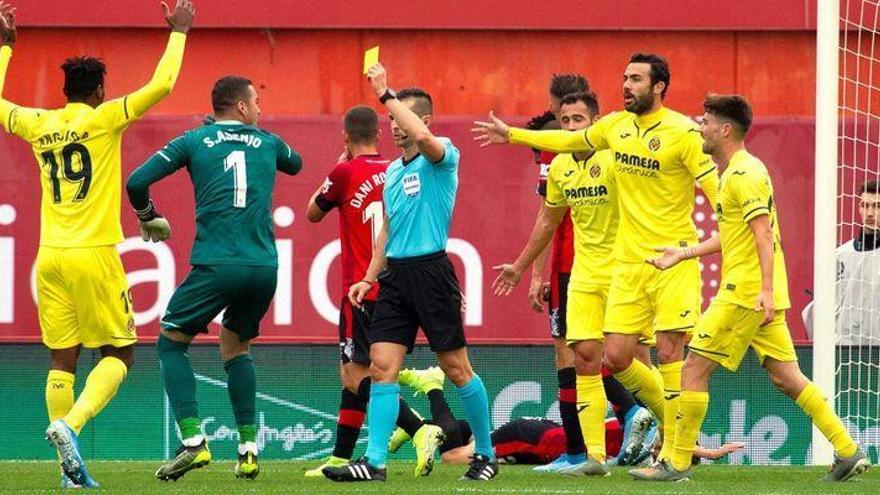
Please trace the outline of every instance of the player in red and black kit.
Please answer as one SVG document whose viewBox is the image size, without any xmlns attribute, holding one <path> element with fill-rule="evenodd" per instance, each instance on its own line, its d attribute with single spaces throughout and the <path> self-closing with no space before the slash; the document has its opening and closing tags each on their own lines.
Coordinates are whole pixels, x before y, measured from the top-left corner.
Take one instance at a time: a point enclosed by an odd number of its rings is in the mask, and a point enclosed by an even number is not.
<svg viewBox="0 0 880 495">
<path fill-rule="evenodd" d="M 350 286 L 363 279 L 371 260 L 375 238 L 382 226 L 384 211 L 382 201 L 386 170 L 390 162 L 379 155 L 377 148 L 379 133 L 378 115 L 371 107 L 355 106 L 346 112 L 344 119 L 345 150 L 336 165 L 310 200 L 306 214 L 310 222 L 319 222 L 333 209 L 339 209 L 339 237 L 341 242 L 342 290 L 340 298 L 339 338 L 341 366 L 340 370 L 343 386 L 338 419 L 336 443 L 331 457 L 322 465 L 306 472 L 306 477 L 322 477 L 322 468 L 347 464 L 351 458 L 363 424 L 370 392 L 369 367 L 370 363 L 368 330 L 379 287 L 376 283 L 360 309 L 353 307 L 347 296 Z M 426 425 L 401 399 L 398 425 L 412 438 L 424 438 L 424 434 L 415 436 L 421 428 L 438 429 L 433 425 Z M 426 435 L 432 439 L 438 435 Z"/>
<path fill-rule="evenodd" d="M 546 464 L 565 454 L 568 449 L 568 436 L 564 428 L 557 422 L 541 418 L 515 418 L 491 432 L 492 445 L 499 462 L 522 464 Z M 470 426 L 467 421 L 457 419 L 453 414 L 444 395 L 442 375 L 437 380 L 438 370 L 431 368 L 425 370 L 406 370 L 401 373 L 401 383 L 410 386 L 415 391 L 426 395 L 430 405 L 431 419 L 426 421 L 441 427 L 447 439 L 439 448 L 442 462 L 450 464 L 467 464 L 474 452 L 474 444 Z M 624 434 L 620 422 L 614 417 L 605 420 L 605 433 L 606 451 L 609 456 L 617 456 L 623 444 Z M 745 443 L 727 443 L 716 449 L 698 448 L 694 451 L 694 463 L 701 458 L 716 460 L 743 448 Z M 639 443 L 638 448 L 645 451 L 644 459 L 649 455 L 651 445 Z"/>
<path fill-rule="evenodd" d="M 556 369 L 558 378 L 560 413 L 567 441 L 567 447 L 564 453 L 547 465 L 535 469 L 539 471 L 555 472 L 584 461 L 584 441 L 577 413 L 576 373 L 574 365 L 574 353 L 566 344 L 566 327 L 567 290 L 574 261 L 574 229 L 570 214 L 566 212 L 563 220 L 556 232 L 552 243 L 536 260 L 533 266 L 528 296 L 532 310 L 543 312 L 545 302 L 549 302 L 550 334 L 554 341 Z M 612 403 L 620 424 L 626 426 L 624 443 L 630 451 L 628 456 L 618 455 L 618 462 L 623 465 L 639 461 L 640 451 L 632 449 L 647 439 L 654 440 L 651 435 L 652 421 L 650 413 L 639 406 L 634 396 L 607 371 L 603 369 L 603 383 L 608 400 Z M 526 127 L 537 130 L 559 128 L 557 117 L 561 107 L 561 101 L 567 94 L 589 91 L 589 84 L 585 77 L 579 74 L 557 74 L 552 77 L 549 89 L 550 99 L 548 111 L 530 120 Z M 542 197 L 546 195 L 547 174 L 555 154 L 534 149 L 535 161 L 539 169 L 537 194 Z M 550 280 L 545 283 L 544 274 L 548 260 L 550 264 Z"/>
</svg>

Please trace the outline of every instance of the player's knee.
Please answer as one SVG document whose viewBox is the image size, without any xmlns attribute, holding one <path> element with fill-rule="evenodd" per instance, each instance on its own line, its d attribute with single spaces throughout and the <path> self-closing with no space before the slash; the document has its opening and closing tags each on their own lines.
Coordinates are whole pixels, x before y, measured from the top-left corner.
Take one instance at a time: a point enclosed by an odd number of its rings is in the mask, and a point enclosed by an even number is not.
<svg viewBox="0 0 880 495">
<path fill-rule="evenodd" d="M 62 350 L 53 350 L 51 354 L 51 363 L 50 368 L 56 370 L 64 371 L 70 373 L 76 373 L 79 350 L 67 349 Z"/>
<path fill-rule="evenodd" d="M 393 360 L 385 359 L 374 359 L 370 367 L 370 377 L 374 383 L 383 382 L 393 382 L 397 380 L 399 369 L 394 365 Z"/>
<path fill-rule="evenodd" d="M 439 363 L 441 368 L 447 376 L 455 385 L 460 387 L 465 385 L 473 378 L 474 374 L 469 362 L 465 360 L 454 360 L 444 360 Z"/>
<path fill-rule="evenodd" d="M 130 369 L 134 362 L 134 345 L 128 345 L 130 346 L 120 347 L 106 346 L 101 348 L 101 353 L 103 357 L 113 357 L 123 362 L 126 367 Z"/>
<path fill-rule="evenodd" d="M 604 363 L 612 373 L 618 373 L 624 371 L 631 366 L 633 357 L 621 352 L 616 352 L 612 350 L 608 349 L 604 357 Z"/>
</svg>

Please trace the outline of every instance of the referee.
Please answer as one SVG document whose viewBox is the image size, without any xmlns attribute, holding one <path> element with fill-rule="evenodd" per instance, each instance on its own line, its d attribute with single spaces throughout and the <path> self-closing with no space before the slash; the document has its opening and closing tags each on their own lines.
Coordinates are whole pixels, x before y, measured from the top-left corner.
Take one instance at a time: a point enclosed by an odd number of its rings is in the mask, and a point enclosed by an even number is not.
<svg viewBox="0 0 880 495">
<path fill-rule="evenodd" d="M 380 290 L 369 332 L 372 383 L 368 408 L 369 439 L 365 458 L 347 465 L 323 470 L 325 476 L 335 481 L 385 481 L 387 446 L 397 418 L 399 391 L 398 374 L 407 353 L 412 352 L 418 328 L 422 329 L 444 372 L 456 386 L 475 439 L 475 453 L 462 480 L 488 480 L 496 476 L 498 469 L 491 442 L 488 398 L 482 381 L 474 372 L 468 359 L 461 312 L 462 296 L 453 267 L 445 251 L 458 182 L 459 152 L 449 139 L 435 137 L 429 130 L 433 115 L 432 98 L 423 89 L 411 88 L 395 92 L 387 87 L 387 71 L 378 63 L 369 69 L 368 77 L 380 101 L 390 112 L 392 137 L 404 154 L 389 166 L 383 195 L 385 216 L 365 278 L 351 287 L 349 294 L 352 304 L 359 307 L 374 283 L 380 282 Z"/>
</svg>

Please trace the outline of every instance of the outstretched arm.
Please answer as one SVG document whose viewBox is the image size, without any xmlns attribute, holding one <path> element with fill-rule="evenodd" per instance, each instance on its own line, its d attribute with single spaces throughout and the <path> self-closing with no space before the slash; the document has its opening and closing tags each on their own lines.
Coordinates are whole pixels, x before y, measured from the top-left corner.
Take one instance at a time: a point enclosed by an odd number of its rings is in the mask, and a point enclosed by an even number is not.
<svg viewBox="0 0 880 495">
<path fill-rule="evenodd" d="M 608 147 L 604 138 L 601 120 L 583 132 L 572 132 L 564 130 L 529 130 L 509 126 L 490 111 L 488 121 L 475 121 L 472 130 L 475 140 L 483 147 L 495 144 L 503 144 L 507 143 L 526 146 L 536 149 L 560 153 L 583 152 L 600 150 Z"/>
<path fill-rule="evenodd" d="M 181 68 L 185 45 L 186 35 L 191 27 L 195 13 L 194 4 L 189 0 L 178 0 L 173 11 L 163 2 L 162 6 L 165 13 L 165 18 L 172 30 L 166 49 L 150 81 L 143 87 L 123 98 L 123 122 L 126 123 L 139 118 L 169 94 L 173 88 Z"/>
<path fill-rule="evenodd" d="M 386 99 L 384 104 L 391 116 L 405 133 L 414 140 L 422 155 L 432 163 L 438 163 L 443 160 L 446 150 L 442 142 L 430 132 L 429 128 L 422 119 L 397 98 Z M 382 98 L 389 89 L 387 85 L 387 74 L 383 66 L 378 63 L 369 68 L 367 75 L 377 96 Z"/>
</svg>

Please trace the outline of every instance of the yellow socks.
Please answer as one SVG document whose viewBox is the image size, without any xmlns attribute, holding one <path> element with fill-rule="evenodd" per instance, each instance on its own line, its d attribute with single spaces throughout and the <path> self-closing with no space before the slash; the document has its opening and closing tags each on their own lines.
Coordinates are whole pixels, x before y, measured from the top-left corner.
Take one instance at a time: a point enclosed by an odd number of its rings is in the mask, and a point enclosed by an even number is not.
<svg viewBox="0 0 880 495">
<path fill-rule="evenodd" d="M 61 370 L 50 370 L 48 374 L 45 393 L 46 405 L 50 422 L 64 417 L 71 409 L 74 403 L 74 387 L 75 375 Z"/>
<path fill-rule="evenodd" d="M 819 388 L 813 382 L 807 382 L 806 386 L 796 400 L 797 404 L 831 443 L 840 457 L 849 457 L 854 455 L 858 447 L 847 431 Z"/>
<path fill-rule="evenodd" d="M 619 381 L 650 409 L 653 414 L 661 421 L 664 417 L 664 407 L 663 386 L 662 382 L 657 380 L 657 376 L 648 366 L 634 358 L 631 365 L 623 371 L 614 374 L 614 377 Z"/>
<path fill-rule="evenodd" d="M 663 446 L 658 457 L 660 460 L 668 458 L 671 454 L 675 445 L 676 423 L 676 415 L 679 410 L 679 397 L 681 393 L 681 381 L 683 361 L 679 361 L 671 363 L 664 363 L 659 365 L 659 372 L 662 377 L 664 389 L 664 398 L 665 400 L 663 422 L 665 426 L 663 432 Z"/>
<path fill-rule="evenodd" d="M 606 452 L 604 420 L 606 415 L 607 401 L 601 375 L 577 375 L 576 380 L 577 409 L 578 419 L 587 449 L 587 454 L 599 462 L 604 462 L 606 458 Z"/>
<path fill-rule="evenodd" d="M 123 362 L 117 358 L 110 356 L 102 358 L 88 376 L 85 387 L 70 411 L 64 418 L 68 426 L 78 434 L 87 422 L 101 411 L 115 395 L 127 372 L 127 368 Z"/>
<path fill-rule="evenodd" d="M 676 470 L 683 471 L 690 467 L 692 456 L 709 404 L 709 392 L 682 391 L 677 401 L 679 417 L 673 423 L 669 423 L 666 430 L 670 433 L 670 439 L 674 435 L 674 444 L 669 450 L 669 459 Z M 666 443 L 664 443 L 664 451 L 666 448 Z"/>
</svg>

